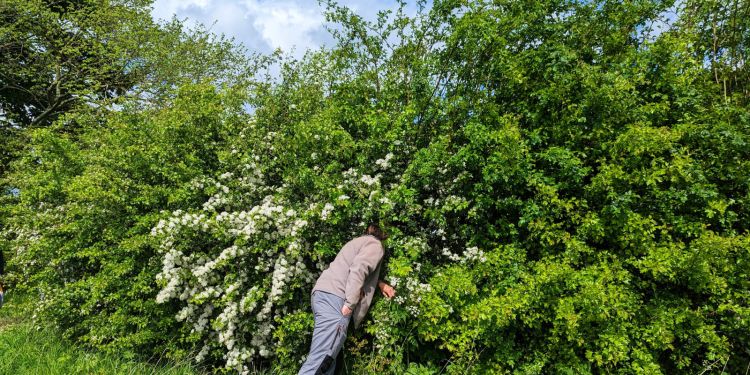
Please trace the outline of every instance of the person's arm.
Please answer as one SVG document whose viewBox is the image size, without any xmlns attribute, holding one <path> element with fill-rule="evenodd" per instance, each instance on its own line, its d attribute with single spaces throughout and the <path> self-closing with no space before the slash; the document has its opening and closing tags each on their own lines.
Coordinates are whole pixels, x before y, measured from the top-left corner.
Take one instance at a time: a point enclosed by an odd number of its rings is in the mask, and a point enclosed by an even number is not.
<svg viewBox="0 0 750 375">
<path fill-rule="evenodd" d="M 346 296 L 344 305 L 351 310 L 358 304 L 361 297 L 361 291 L 364 281 L 368 275 L 376 269 L 384 253 L 382 246 L 379 242 L 373 241 L 364 246 L 355 257 L 350 267 L 345 289 Z"/>
</svg>

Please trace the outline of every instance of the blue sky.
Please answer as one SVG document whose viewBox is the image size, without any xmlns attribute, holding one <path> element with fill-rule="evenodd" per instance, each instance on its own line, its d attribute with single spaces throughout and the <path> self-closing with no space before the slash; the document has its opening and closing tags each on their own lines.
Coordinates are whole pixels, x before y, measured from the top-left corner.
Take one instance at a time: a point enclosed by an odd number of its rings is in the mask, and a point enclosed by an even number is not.
<svg viewBox="0 0 750 375">
<path fill-rule="evenodd" d="M 169 19 L 174 15 L 181 19 L 187 19 L 188 24 L 201 23 L 211 27 L 211 31 L 233 37 L 250 50 L 268 53 L 278 47 L 287 52 L 294 51 L 293 55 L 298 57 L 302 55 L 306 49 L 332 44 L 332 40 L 324 27 L 324 19 L 321 8 L 315 0 L 156 0 L 153 5 L 152 16 L 157 20 Z M 395 9 L 396 4 L 393 0 L 339 0 L 339 4 L 348 6 L 367 19 L 374 19 L 379 9 Z M 417 8 L 411 4 L 409 12 L 415 13 Z"/>
</svg>

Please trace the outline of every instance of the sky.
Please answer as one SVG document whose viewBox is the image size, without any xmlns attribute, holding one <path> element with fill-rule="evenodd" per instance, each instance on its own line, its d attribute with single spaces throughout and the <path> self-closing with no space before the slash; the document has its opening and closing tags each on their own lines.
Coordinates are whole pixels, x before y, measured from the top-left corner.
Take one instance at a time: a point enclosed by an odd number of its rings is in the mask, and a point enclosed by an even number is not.
<svg viewBox="0 0 750 375">
<path fill-rule="evenodd" d="M 250 50 L 268 54 L 276 48 L 280 48 L 296 57 L 301 57 L 306 49 L 332 45 L 333 41 L 324 27 L 325 20 L 317 0 L 157 0 L 153 4 L 152 17 L 157 20 L 170 20 L 174 14 L 180 19 L 186 19 L 189 25 L 201 23 L 210 28 L 212 32 L 232 37 Z M 374 20 L 379 9 L 395 9 L 397 3 L 393 0 L 339 0 L 338 4 L 347 6 L 368 20 Z M 416 6 L 410 5 L 411 14 L 416 13 Z"/>
</svg>

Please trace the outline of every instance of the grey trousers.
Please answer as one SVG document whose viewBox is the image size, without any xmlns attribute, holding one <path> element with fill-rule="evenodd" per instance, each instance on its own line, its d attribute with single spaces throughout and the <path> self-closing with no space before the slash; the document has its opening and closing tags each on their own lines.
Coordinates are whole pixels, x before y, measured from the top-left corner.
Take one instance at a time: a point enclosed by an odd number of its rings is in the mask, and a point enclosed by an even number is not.
<svg viewBox="0 0 750 375">
<path fill-rule="evenodd" d="M 336 358 L 343 345 L 351 315 L 347 316 L 342 315 L 341 310 L 344 304 L 344 299 L 335 295 L 317 290 L 312 293 L 311 300 L 315 323 L 310 351 L 306 360 L 299 371 L 298 375 L 333 375 L 336 365 Z"/>
</svg>

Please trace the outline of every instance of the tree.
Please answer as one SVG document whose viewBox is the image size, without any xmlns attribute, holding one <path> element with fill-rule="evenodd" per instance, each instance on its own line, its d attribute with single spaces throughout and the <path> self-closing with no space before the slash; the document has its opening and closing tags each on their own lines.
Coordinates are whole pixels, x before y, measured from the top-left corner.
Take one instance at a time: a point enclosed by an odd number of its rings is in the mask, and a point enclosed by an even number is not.
<svg viewBox="0 0 750 375">
<path fill-rule="evenodd" d="M 177 86 L 187 82 L 198 82 L 208 79 L 231 86 L 249 78 L 251 64 L 244 50 L 223 37 L 211 34 L 201 27 L 188 31 L 177 19 L 163 25 L 155 24 L 150 15 L 150 1 L 138 0 L 112 1 L 60 1 L 24 0 L 0 3 L 0 53 L 5 58 L 0 67 L 0 138 L 3 142 L 0 151 L 0 177 L 4 176 L 11 160 L 15 158 L 26 141 L 25 129 L 49 126 L 62 115 L 75 110 L 107 112 L 118 107 L 123 97 L 138 98 L 143 105 L 161 105 L 173 95 Z M 60 131 L 74 133 L 78 125 L 70 120 Z"/>
</svg>

